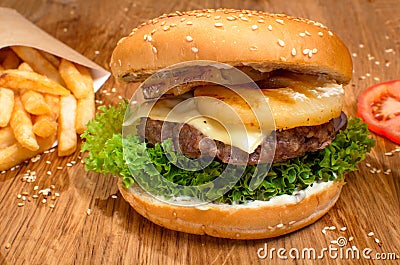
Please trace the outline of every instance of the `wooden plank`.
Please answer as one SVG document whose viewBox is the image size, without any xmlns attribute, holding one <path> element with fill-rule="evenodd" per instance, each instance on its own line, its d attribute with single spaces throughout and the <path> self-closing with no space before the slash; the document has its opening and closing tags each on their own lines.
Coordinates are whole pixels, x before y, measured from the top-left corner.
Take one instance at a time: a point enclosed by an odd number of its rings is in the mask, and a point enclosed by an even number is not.
<svg viewBox="0 0 400 265">
<path fill-rule="evenodd" d="M 185 234 L 161 228 L 141 217 L 123 200 L 116 187 L 117 178 L 84 172 L 79 152 L 68 158 L 58 158 L 55 153 L 45 154 L 39 162 L 24 164 L 16 170 L 0 174 L 0 264 L 250 264 L 265 263 L 284 264 L 290 262 L 298 264 L 375 264 L 376 261 L 361 258 L 343 261 L 339 258 L 333 259 L 326 252 L 323 260 L 297 259 L 280 260 L 275 252 L 273 259 L 257 257 L 257 250 L 267 245 L 269 250 L 273 248 L 298 249 L 313 248 L 320 251 L 341 236 L 354 238 L 347 246 L 355 245 L 358 249 L 371 248 L 373 252 L 396 253 L 400 256 L 400 158 L 400 153 L 385 157 L 384 152 L 392 150 L 396 145 L 376 135 L 377 145 L 366 161 L 371 167 L 361 164 L 358 171 L 348 175 L 346 185 L 336 206 L 316 223 L 292 234 L 272 239 L 249 241 L 237 241 Z M 112 51 L 119 39 L 145 20 L 176 10 L 186 10 L 213 7 L 251 8 L 305 17 L 324 23 L 339 35 L 348 46 L 353 55 L 354 67 L 353 80 L 346 89 L 345 111 L 353 117 L 356 112 L 356 100 L 359 93 L 367 87 L 380 81 L 399 78 L 400 59 L 399 6 L 397 0 L 365 1 L 319 1 L 315 0 L 297 1 L 203 1 L 199 0 L 189 1 L 75 1 L 51 2 L 2 0 L 2 6 L 15 8 L 33 22 L 97 63 L 107 68 Z M 55 184 L 55 190 L 61 194 L 55 201 L 54 209 L 36 199 L 19 208 L 17 195 L 25 191 L 32 195 L 36 185 L 43 189 Z M 128 99 L 135 89 L 117 83 L 110 78 L 101 90 L 111 94 L 99 92 L 96 97 L 105 104 L 116 104 L 119 95 Z M 27 183 L 20 180 L 27 170 L 36 171 L 37 177 L 35 183 Z M 326 235 L 321 232 L 327 226 L 335 226 L 337 230 L 327 230 Z M 381 173 L 370 174 L 372 168 L 380 169 Z M 387 169 L 393 170 L 388 176 L 381 172 Z M 375 237 L 382 242 L 381 247 L 374 241 Z M 68 167 L 70 161 L 78 161 L 75 165 Z M 381 264 L 395 264 L 395 261 L 386 261 Z M 347 231 L 338 231 L 345 226 Z M 56 168 L 63 165 L 62 171 Z M 115 87 L 117 92 L 110 92 Z M 372 231 L 374 236 L 367 236 Z"/>
</svg>

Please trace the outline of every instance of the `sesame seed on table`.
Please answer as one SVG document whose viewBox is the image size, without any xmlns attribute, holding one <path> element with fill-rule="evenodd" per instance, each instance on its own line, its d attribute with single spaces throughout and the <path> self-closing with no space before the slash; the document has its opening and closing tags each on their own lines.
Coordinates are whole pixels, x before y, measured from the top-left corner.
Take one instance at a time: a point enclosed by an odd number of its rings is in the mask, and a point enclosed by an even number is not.
<svg viewBox="0 0 400 265">
<path fill-rule="evenodd" d="M 379 261 L 365 258 L 343 260 L 330 258 L 327 251 L 322 260 L 294 259 L 289 256 L 289 250 L 293 248 L 300 250 L 313 247 L 320 255 L 322 248 L 337 247 L 343 238 L 347 241 L 345 248 L 372 249 L 372 253 L 400 253 L 400 146 L 373 133 L 377 145 L 356 170 L 348 175 L 339 200 L 331 210 L 315 223 L 296 232 L 273 239 L 241 241 L 186 234 L 168 230 L 155 225 L 136 213 L 122 197 L 117 188 L 118 178 L 84 171 L 83 155 L 77 150 L 72 156 L 60 158 L 54 148 L 0 174 L 0 264 L 399 264 L 400 259 Z M 356 104 L 358 95 L 369 86 L 387 80 L 400 79 L 400 46 L 399 21 L 400 6 L 397 0 L 364 0 L 342 1 L 331 0 L 281 1 L 277 0 L 241 1 L 178 0 L 164 1 L 131 1 L 127 0 L 111 1 L 27 1 L 1 0 L 1 6 L 13 8 L 42 29 L 108 70 L 111 53 L 122 37 L 139 32 L 135 28 L 149 23 L 156 26 L 140 39 L 156 57 L 163 50 L 153 44 L 159 33 L 172 31 L 181 23 L 190 28 L 181 40 L 187 45 L 191 56 L 200 56 L 203 51 L 190 31 L 198 19 L 206 17 L 212 20 L 212 27 L 219 31 L 224 31 L 234 22 L 247 23 L 247 29 L 258 35 L 264 27 L 272 34 L 286 25 L 280 15 L 270 21 L 258 14 L 243 12 L 225 15 L 208 12 L 186 15 L 184 11 L 197 9 L 226 7 L 238 9 L 260 10 L 271 13 L 283 13 L 296 17 L 303 17 L 310 20 L 298 20 L 320 26 L 316 31 L 301 30 L 295 36 L 304 41 L 309 37 L 327 38 L 337 34 L 349 48 L 354 68 L 352 80 L 345 88 L 346 93 L 344 111 L 350 116 L 356 116 Z M 96 95 L 96 106 L 114 104 L 125 98 L 129 98 L 139 84 L 124 85 L 110 78 Z M 289 51 L 286 55 L 279 58 L 281 62 L 302 56 L 313 61 L 323 51 L 314 47 L 292 47 L 289 39 L 277 35 L 276 41 L 270 44 Z M 274 260 L 258 258 L 257 251 L 266 245 L 270 249 L 275 248 Z M 173 23 L 166 23 L 158 16 L 171 13 L 178 18 Z M 246 49 L 256 54 L 261 48 L 259 43 L 249 43 Z M 279 248 L 285 248 L 288 259 L 279 259 L 277 252 Z M 275 228 L 280 228 L 286 225 L 280 222 Z"/>
</svg>

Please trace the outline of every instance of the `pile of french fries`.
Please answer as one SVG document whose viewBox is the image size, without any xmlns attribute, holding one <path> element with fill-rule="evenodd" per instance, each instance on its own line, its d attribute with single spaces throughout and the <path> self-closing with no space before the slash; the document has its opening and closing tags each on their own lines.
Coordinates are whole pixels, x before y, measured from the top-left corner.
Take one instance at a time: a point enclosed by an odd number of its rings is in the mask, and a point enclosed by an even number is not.
<svg viewBox="0 0 400 265">
<path fill-rule="evenodd" d="M 86 128 L 86 123 L 95 116 L 95 98 L 92 78 L 89 70 L 85 67 L 37 49 L 21 46 L 13 46 L 0 49 L 0 170 L 6 170 L 50 148 L 58 140 L 58 156 L 68 156 L 76 151 L 78 139 L 77 134 L 83 133 Z"/>
</svg>

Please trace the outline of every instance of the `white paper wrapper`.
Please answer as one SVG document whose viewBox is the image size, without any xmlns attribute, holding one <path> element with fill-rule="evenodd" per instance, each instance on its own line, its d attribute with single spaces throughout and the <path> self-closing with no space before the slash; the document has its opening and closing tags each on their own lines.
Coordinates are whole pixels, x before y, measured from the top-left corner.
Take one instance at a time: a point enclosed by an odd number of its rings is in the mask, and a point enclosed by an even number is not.
<svg viewBox="0 0 400 265">
<path fill-rule="evenodd" d="M 12 9 L 0 7 L 0 49 L 6 47 L 16 45 L 33 47 L 47 52 L 85 66 L 91 69 L 91 73 L 94 80 L 94 87 L 95 91 L 99 90 L 100 88 L 110 76 L 110 73 L 95 63 L 47 33 L 29 21 L 16 11 Z"/>
</svg>

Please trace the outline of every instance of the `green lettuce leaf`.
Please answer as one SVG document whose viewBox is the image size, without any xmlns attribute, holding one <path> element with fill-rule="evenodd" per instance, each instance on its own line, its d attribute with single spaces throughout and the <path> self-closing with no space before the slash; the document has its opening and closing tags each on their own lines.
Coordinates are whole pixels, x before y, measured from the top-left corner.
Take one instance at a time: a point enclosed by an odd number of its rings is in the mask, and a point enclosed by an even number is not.
<svg viewBox="0 0 400 265">
<path fill-rule="evenodd" d="M 202 199 L 206 199 L 216 194 L 226 193 L 215 201 L 227 203 L 241 203 L 253 200 L 268 200 L 275 195 L 292 194 L 295 190 L 304 189 L 315 181 L 343 180 L 345 174 L 357 169 L 357 164 L 364 160 L 368 151 L 375 145 L 375 141 L 370 137 L 367 127 L 359 118 L 350 118 L 346 129 L 340 132 L 332 143 L 325 149 L 305 155 L 305 156 L 273 164 L 259 187 L 254 190 L 250 189 L 249 185 L 253 175 L 258 173 L 256 166 L 231 166 L 227 169 L 227 165 L 216 160 L 212 161 L 206 168 L 194 172 L 183 170 L 175 165 L 185 164 L 184 155 L 178 155 L 173 151 L 171 138 L 160 144 L 150 147 L 141 141 L 138 136 L 130 136 L 123 139 L 121 134 L 123 119 L 127 105 L 126 100 L 115 107 L 101 108 L 95 119 L 88 123 L 88 130 L 81 136 L 84 140 L 82 147 L 83 152 L 88 151 L 89 155 L 85 159 L 85 166 L 86 170 L 107 174 L 112 174 L 122 176 L 124 187 L 130 187 L 134 182 L 133 175 L 152 180 L 146 188 L 151 192 L 159 192 L 173 196 L 193 196 Z M 233 187 L 227 192 L 217 185 L 203 185 L 201 189 L 197 190 L 187 188 L 209 183 L 220 175 L 225 170 L 229 170 L 228 174 L 245 171 L 237 183 L 229 183 Z M 165 185 L 165 179 L 180 185 L 179 189 Z"/>
</svg>

